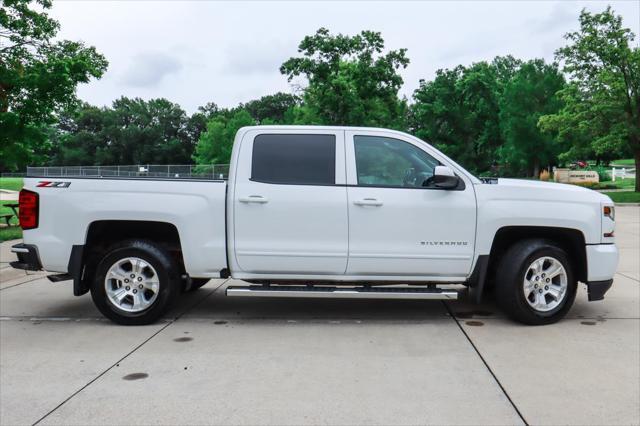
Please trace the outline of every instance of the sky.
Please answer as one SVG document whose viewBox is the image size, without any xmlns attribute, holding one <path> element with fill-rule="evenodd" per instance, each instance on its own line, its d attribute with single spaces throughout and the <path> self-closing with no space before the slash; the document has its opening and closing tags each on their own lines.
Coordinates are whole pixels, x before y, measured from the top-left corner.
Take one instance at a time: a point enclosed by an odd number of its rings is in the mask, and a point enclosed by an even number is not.
<svg viewBox="0 0 640 426">
<path fill-rule="evenodd" d="M 355 34 L 365 29 L 382 32 L 386 49 L 406 48 L 411 62 L 401 73 L 405 82 L 400 93 L 410 98 L 420 79 L 431 80 L 437 70 L 491 59 L 498 55 L 511 54 L 520 59 L 543 58 L 552 62 L 555 49 L 565 44 L 563 34 L 578 29 L 579 10 L 602 11 L 609 3 L 623 19 L 623 24 L 636 34 L 640 34 L 640 0 L 603 2 L 597 1 L 342 1 L 313 2 L 309 1 L 95 1 L 55 0 L 50 14 L 61 23 L 60 38 L 82 41 L 97 48 L 110 62 L 109 68 L 102 78 L 80 86 L 77 92 L 80 98 L 94 105 L 107 105 L 121 96 L 151 98 L 163 97 L 179 104 L 190 113 L 210 101 L 226 108 L 280 91 L 294 93 L 296 89 L 279 70 L 280 63 L 297 54 L 297 46 L 304 36 L 313 34 L 319 27 L 327 27 L 332 33 Z M 639 36 L 633 44 L 639 45 Z"/>
</svg>

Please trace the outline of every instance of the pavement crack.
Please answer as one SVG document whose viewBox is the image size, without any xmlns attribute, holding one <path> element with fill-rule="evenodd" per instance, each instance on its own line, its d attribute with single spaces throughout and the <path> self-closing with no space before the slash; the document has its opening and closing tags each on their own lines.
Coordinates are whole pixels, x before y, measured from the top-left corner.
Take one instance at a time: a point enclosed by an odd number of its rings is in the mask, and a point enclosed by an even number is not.
<svg viewBox="0 0 640 426">
<path fill-rule="evenodd" d="M 450 307 L 447 303 L 443 301 L 442 303 L 458 327 L 472 347 L 495 381 L 513 408 L 519 417 L 526 426 L 529 426 L 529 424 L 526 420 L 521 412 L 514 402 L 489 365 L 482 355 L 477 347 L 462 326 L 460 322 L 453 312 Z"/>
<path fill-rule="evenodd" d="M 637 282 L 640 282 L 640 280 L 637 279 L 622 272 L 617 272 L 615 273 L 625 277 Z"/>
<path fill-rule="evenodd" d="M 37 425 L 48 417 L 85 389 L 98 380 L 127 358 L 138 350 L 147 343 L 174 323 L 189 311 L 197 306 L 213 294 L 223 285 L 229 280 L 227 279 L 201 299 L 171 319 L 157 331 L 150 336 L 130 351 L 80 388 L 35 422 L 34 421 L 33 426 Z"/>
<path fill-rule="evenodd" d="M 47 276 L 38 276 L 34 278 L 29 280 L 17 283 L 0 289 L 0 291 L 2 291 L 19 286 L 25 284 L 35 281 L 42 278 L 44 278 Z"/>
</svg>

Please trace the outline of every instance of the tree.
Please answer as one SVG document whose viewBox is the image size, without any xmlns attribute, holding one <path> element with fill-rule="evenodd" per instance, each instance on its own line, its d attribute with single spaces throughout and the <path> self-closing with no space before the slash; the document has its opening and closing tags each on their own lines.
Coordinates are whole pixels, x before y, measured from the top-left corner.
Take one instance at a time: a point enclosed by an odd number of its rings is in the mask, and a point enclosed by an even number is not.
<svg viewBox="0 0 640 426">
<path fill-rule="evenodd" d="M 503 143 L 499 120 L 499 105 L 505 83 L 514 73 L 520 62 L 511 57 L 496 57 L 492 63 L 482 62 L 466 67 L 461 65 L 451 70 L 437 70 L 435 79 L 429 82 L 421 81 L 419 88 L 413 94 L 414 102 L 411 107 L 410 120 L 411 129 L 417 136 L 430 142 L 470 170 L 477 173 L 488 172 L 497 158 L 497 150 Z"/>
<path fill-rule="evenodd" d="M 259 124 L 292 124 L 292 110 L 300 104 L 300 97 L 282 92 L 275 93 L 277 94 L 264 96 L 259 99 L 250 101 L 245 104 L 240 104 L 239 108 L 245 109 L 253 118 Z"/>
<path fill-rule="evenodd" d="M 569 41 L 568 45 L 557 50 L 556 57 L 564 62 L 564 70 L 570 77 L 570 85 L 559 93 L 566 105 L 558 113 L 540 117 L 540 127 L 544 130 L 554 132 L 564 139 L 574 137 L 575 144 L 581 144 L 573 152 L 590 150 L 598 155 L 605 156 L 624 150 L 631 152 L 635 159 L 636 170 L 640 170 L 640 48 L 631 46 L 635 36 L 629 29 L 622 27 L 622 17 L 617 17 L 609 6 L 603 13 L 592 14 L 583 9 L 580 15 L 580 30 L 566 34 L 565 38 Z M 635 191 L 640 191 L 640 179 L 636 179 Z"/>
<path fill-rule="evenodd" d="M 58 130 L 55 162 L 62 165 L 87 165 L 174 164 L 189 163 L 195 144 L 189 131 L 189 119 L 180 106 L 165 99 L 154 99 L 147 101 L 138 98 L 132 99 L 123 97 L 114 101 L 111 108 L 99 108 L 85 104 L 76 109 L 61 115 Z"/>
<path fill-rule="evenodd" d="M 206 130 L 207 124 L 210 120 L 221 112 L 221 110 L 215 102 L 210 102 L 205 105 L 198 107 L 197 111 L 189 117 L 186 127 L 186 134 L 192 145 L 192 152 L 195 147 L 202 133 Z"/>
<path fill-rule="evenodd" d="M 243 109 L 239 109 L 229 118 L 222 115 L 215 117 L 208 123 L 206 132 L 202 134 L 198 142 L 192 159 L 199 165 L 228 164 L 230 160 L 233 143 L 235 135 L 241 127 L 255 125 L 255 121 L 247 111 Z"/>
<path fill-rule="evenodd" d="M 75 91 L 77 84 L 88 82 L 91 77 L 100 78 L 108 66 L 107 60 L 92 47 L 86 47 L 82 43 L 64 40 L 53 42 L 60 25 L 45 13 L 32 8 L 32 4 L 45 10 L 51 7 L 51 0 L 4 0 L 0 12 L 0 155 L 2 159 L 0 170 L 24 167 L 42 147 L 47 139 L 47 126 L 54 121 L 54 114 L 76 102 Z"/>
<path fill-rule="evenodd" d="M 102 165 L 99 161 L 97 154 L 101 149 L 109 145 L 105 142 L 103 133 L 107 123 L 108 110 L 83 103 L 70 110 L 64 111 L 58 115 L 58 122 L 54 127 L 55 131 L 50 134 L 53 154 L 48 164 L 53 165 Z"/>
<path fill-rule="evenodd" d="M 313 124 L 348 125 L 359 126 L 377 126 L 403 128 L 405 123 L 406 102 L 398 98 L 398 93 L 403 81 L 397 70 L 407 67 L 409 60 L 405 55 L 406 49 L 394 50 L 383 55 L 384 41 L 379 32 L 363 31 L 355 36 L 331 35 L 327 29 L 321 27 L 314 35 L 305 37 L 300 44 L 298 49 L 302 56 L 291 58 L 282 64 L 280 71 L 287 76 L 289 81 L 298 76 L 305 76 L 308 82 L 303 95 L 304 105 L 297 110 L 297 121 Z"/>
<path fill-rule="evenodd" d="M 498 150 L 500 162 L 506 165 L 508 171 L 535 177 L 539 176 L 541 165 L 554 164 L 562 148 L 553 136 L 543 133 L 538 127 L 539 118 L 543 115 L 556 113 L 561 107 L 561 101 L 557 93 L 565 86 L 565 81 L 556 64 L 546 64 L 541 58 L 527 62 L 521 65 L 505 85 L 500 101 L 500 126 L 505 143 Z"/>
</svg>

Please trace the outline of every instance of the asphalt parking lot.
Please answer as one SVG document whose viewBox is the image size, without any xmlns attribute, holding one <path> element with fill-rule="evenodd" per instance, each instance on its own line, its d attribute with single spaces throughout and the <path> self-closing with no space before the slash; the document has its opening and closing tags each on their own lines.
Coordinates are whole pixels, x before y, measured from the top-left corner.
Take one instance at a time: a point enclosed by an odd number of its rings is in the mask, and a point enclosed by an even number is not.
<svg viewBox="0 0 640 426">
<path fill-rule="evenodd" d="M 70 282 L 52 284 L 41 274 L 29 274 L 8 268 L 8 244 L 3 243 L 0 276 L 0 424 L 26 424 L 359 424 L 640 424 L 640 207 L 617 207 L 617 234 L 621 257 L 613 288 L 603 302 L 587 302 L 584 285 L 568 318 L 555 325 L 529 328 L 506 320 L 490 301 L 479 307 L 463 301 L 444 303 L 436 301 L 262 300 L 223 297 L 226 280 L 214 280 L 201 289 L 186 296 L 163 322 L 145 327 L 119 327 L 103 319 L 87 295 L 73 298 Z"/>
</svg>

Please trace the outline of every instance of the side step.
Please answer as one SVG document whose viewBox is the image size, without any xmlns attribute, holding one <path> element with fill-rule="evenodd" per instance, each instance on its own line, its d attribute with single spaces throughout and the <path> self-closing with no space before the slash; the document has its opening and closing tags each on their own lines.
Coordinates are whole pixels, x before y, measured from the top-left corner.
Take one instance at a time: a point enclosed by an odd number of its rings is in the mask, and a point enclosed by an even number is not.
<svg viewBox="0 0 640 426">
<path fill-rule="evenodd" d="M 65 281 L 73 279 L 73 277 L 69 274 L 57 274 L 53 275 L 47 275 L 47 279 L 51 282 L 55 283 L 58 282 Z"/>
<path fill-rule="evenodd" d="M 436 288 L 414 287 L 340 287 L 302 286 L 290 286 L 286 285 L 276 286 L 251 285 L 249 286 L 228 286 L 225 295 L 235 297 L 271 297 L 294 298 L 335 298 L 358 299 L 389 299 L 412 300 L 458 300 L 458 291 Z"/>
</svg>

